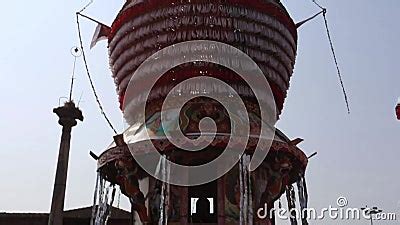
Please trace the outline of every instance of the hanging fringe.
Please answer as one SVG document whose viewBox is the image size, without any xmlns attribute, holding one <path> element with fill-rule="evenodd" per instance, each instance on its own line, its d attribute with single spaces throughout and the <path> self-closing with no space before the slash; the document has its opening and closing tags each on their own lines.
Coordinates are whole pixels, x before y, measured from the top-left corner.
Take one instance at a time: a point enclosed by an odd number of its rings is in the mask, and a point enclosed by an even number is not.
<svg viewBox="0 0 400 225">
<path fill-rule="evenodd" d="M 297 182 L 297 185 L 299 200 L 301 212 L 301 217 L 302 225 L 308 225 L 307 216 L 308 218 L 307 211 L 305 210 L 308 206 L 308 196 L 305 184 L 306 183 L 305 178 L 303 174 L 300 174 L 300 178 Z"/>
<path fill-rule="evenodd" d="M 302 178 L 303 182 L 303 188 L 304 196 L 305 204 L 305 208 L 308 208 L 308 202 L 309 198 L 308 193 L 307 185 L 304 173 Z"/>
<path fill-rule="evenodd" d="M 240 194 L 240 215 L 239 224 L 241 225 L 245 224 L 245 219 L 244 212 L 245 214 L 244 205 L 244 190 L 243 173 L 244 173 L 243 168 L 243 156 L 242 156 L 239 161 L 239 176 Z"/>
<path fill-rule="evenodd" d="M 110 192 L 109 186 L 106 186 L 106 181 L 103 179 L 102 181 L 104 189 L 101 190 L 101 194 L 100 201 L 98 207 L 95 223 L 95 225 L 104 225 L 105 223 L 106 218 L 105 214 L 107 210 L 107 203 L 109 195 L 109 190 Z"/>
<path fill-rule="evenodd" d="M 90 223 L 90 225 L 106 225 L 111 213 L 111 209 L 114 201 L 116 190 L 116 189 L 115 185 L 109 184 L 107 184 L 106 180 L 101 176 L 100 172 L 98 172 L 96 181 L 94 197 L 92 211 L 92 217 Z M 110 194 L 110 190 L 112 189 L 111 196 Z"/>
<path fill-rule="evenodd" d="M 290 218 L 291 224 L 292 225 L 297 225 L 297 220 L 296 215 L 294 210 L 296 207 L 295 200 L 296 202 L 294 189 L 292 185 L 288 185 L 286 188 L 286 192 L 287 200 L 288 204 L 289 212 L 291 212 Z"/>
<path fill-rule="evenodd" d="M 168 218 L 169 194 L 170 190 L 169 183 L 167 182 L 162 181 L 161 194 L 160 210 L 160 214 L 159 225 L 167 225 L 168 223 Z M 164 180 L 169 181 L 170 177 L 170 167 L 168 163 L 167 165 L 167 155 L 166 157 L 165 155 L 161 157 L 158 165 L 156 171 L 160 173 L 162 180 Z"/>
<path fill-rule="evenodd" d="M 250 166 L 251 158 L 252 157 L 248 156 L 246 158 L 246 166 L 248 181 L 248 217 L 248 223 L 249 225 L 253 225 L 253 206 L 252 189 L 251 175 Z"/>
<path fill-rule="evenodd" d="M 98 225 L 100 224 L 101 216 L 101 209 L 103 200 L 104 188 L 104 180 L 100 175 L 99 190 L 99 197 L 98 202 L 96 206 L 96 214 L 94 222 L 94 225 Z"/>
<path fill-rule="evenodd" d="M 160 208 L 160 212 L 159 225 L 164 225 L 164 210 L 165 202 L 164 204 L 165 198 L 165 188 L 164 183 L 162 180 L 161 191 Z M 163 178 L 164 175 L 163 171 L 164 169 L 164 158 L 165 157 L 161 156 L 159 163 L 157 167 L 156 171 L 158 171 Z"/>
<path fill-rule="evenodd" d="M 240 196 L 240 224 L 242 225 L 246 224 L 247 225 L 252 225 L 253 223 L 253 206 L 251 182 L 251 179 L 249 167 L 251 159 L 250 155 L 244 155 L 240 158 L 239 163 L 239 170 Z"/>
<path fill-rule="evenodd" d="M 112 187 L 113 187 L 112 191 L 111 200 L 109 204 L 105 215 L 106 215 L 105 224 L 109 223 L 108 222 L 108 218 L 109 219 L 111 215 L 111 211 L 113 206 L 114 201 L 116 192 L 116 188 L 114 184 Z"/>
<path fill-rule="evenodd" d="M 120 209 L 120 204 L 121 194 L 121 190 L 122 189 L 118 188 L 118 195 L 117 199 L 118 197 L 117 204 L 117 208 Z"/>
<path fill-rule="evenodd" d="M 95 218 L 96 214 L 97 202 L 97 196 L 99 189 L 98 191 L 99 187 L 100 177 L 101 176 L 99 171 L 98 170 L 97 175 L 95 187 L 93 203 L 92 210 L 92 215 L 90 223 L 90 225 L 93 225 Z"/>
<path fill-rule="evenodd" d="M 165 173 L 165 177 L 167 181 L 168 182 L 164 182 L 165 188 L 165 205 L 164 209 L 165 217 L 165 225 L 169 224 L 168 223 L 169 217 L 168 219 L 169 213 L 168 215 L 169 211 L 170 189 L 169 180 L 170 182 L 170 164 L 166 162 L 168 161 L 167 157 L 166 155 L 164 161 Z"/>
</svg>

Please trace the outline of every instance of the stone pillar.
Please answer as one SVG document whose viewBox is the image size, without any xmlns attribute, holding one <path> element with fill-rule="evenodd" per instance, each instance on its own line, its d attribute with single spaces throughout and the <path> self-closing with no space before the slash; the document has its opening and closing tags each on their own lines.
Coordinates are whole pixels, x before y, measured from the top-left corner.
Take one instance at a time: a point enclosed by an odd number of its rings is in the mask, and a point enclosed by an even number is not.
<svg viewBox="0 0 400 225">
<path fill-rule="evenodd" d="M 83 121 L 82 113 L 79 108 L 75 107 L 75 104 L 71 101 L 64 103 L 64 106 L 56 108 L 52 111 L 60 118 L 58 122 L 62 127 L 61 143 L 60 144 L 58 160 L 54 185 L 52 200 L 51 209 L 48 222 L 48 225 L 63 225 L 63 217 L 65 194 L 66 184 L 67 178 L 68 164 L 70 147 L 71 133 L 72 127 L 77 126 L 77 119 Z"/>
</svg>

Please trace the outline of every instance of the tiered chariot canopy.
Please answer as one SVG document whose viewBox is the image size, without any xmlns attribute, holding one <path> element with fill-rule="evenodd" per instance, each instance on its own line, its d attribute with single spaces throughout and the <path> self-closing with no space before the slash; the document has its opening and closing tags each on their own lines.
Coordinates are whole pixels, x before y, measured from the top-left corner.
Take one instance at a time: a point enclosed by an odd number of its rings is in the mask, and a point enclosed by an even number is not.
<svg viewBox="0 0 400 225">
<path fill-rule="evenodd" d="M 279 129 L 271 139 L 272 145 L 267 156 L 259 168 L 250 174 L 243 171 L 247 170 L 242 161 L 226 175 L 211 183 L 198 187 L 165 186 L 141 169 L 132 155 L 142 155 L 151 154 L 152 149 L 143 144 L 143 133 L 149 134 L 145 138 L 151 139 L 157 150 L 178 164 L 187 165 L 197 165 L 213 159 L 221 153 L 229 140 L 230 118 L 223 106 L 210 98 L 197 98 L 190 101 L 181 109 L 180 113 L 169 115 L 170 120 L 179 120 L 183 134 L 195 137 L 199 130 L 198 124 L 201 118 L 208 117 L 213 119 L 216 125 L 218 134 L 205 151 L 193 152 L 182 151 L 169 142 L 165 134 L 169 128 L 161 125 L 161 107 L 166 96 L 177 84 L 189 78 L 199 76 L 207 76 L 220 79 L 231 85 L 243 100 L 247 110 L 250 124 L 250 137 L 244 155 L 251 157 L 259 140 L 261 119 L 259 103 L 249 85 L 230 69 L 211 63 L 188 63 L 180 65 L 170 70 L 156 83 L 147 99 L 142 96 L 135 96 L 134 100 L 147 102 L 145 124 L 138 123 L 137 115 L 129 115 L 127 106 L 124 102 L 128 85 L 132 85 L 140 90 L 141 86 L 146 80 L 145 76 L 132 77 L 134 73 L 146 59 L 161 49 L 181 42 L 197 40 L 208 40 L 221 42 L 236 47 L 248 55 L 261 69 L 271 88 L 278 117 L 282 111 L 295 61 L 297 46 L 297 32 L 295 24 L 279 0 L 132 0 L 126 2 L 113 23 L 108 37 L 109 45 L 110 65 L 124 115 L 131 127 L 98 158 L 98 169 L 103 178 L 113 184 L 118 184 L 124 194 L 130 198 L 134 210 L 138 212 L 141 222 L 153 224 L 157 222 L 183 224 L 194 222 L 211 222 L 221 224 L 235 224 L 254 221 L 260 224 L 271 224 L 270 220 L 263 221 L 252 215 L 266 203 L 270 206 L 286 191 L 292 196 L 293 189 L 289 188 L 294 183 L 300 184 L 301 199 L 303 207 L 307 195 L 304 190 L 303 181 L 308 160 L 304 153 L 296 146 L 301 140 L 290 141 Z M 207 195 L 203 193 L 210 193 L 210 197 L 215 200 L 214 216 L 204 217 L 191 211 L 191 199 L 203 199 Z M 147 181 L 147 190 L 140 190 L 139 181 Z M 182 94 L 188 89 L 192 88 L 182 86 Z M 224 92 L 218 86 L 214 92 Z"/>
<path fill-rule="evenodd" d="M 274 95 L 279 113 L 282 109 L 289 85 L 290 78 L 292 74 L 297 50 L 297 35 L 296 26 L 280 2 L 273 0 L 218 0 L 214 1 L 204 0 L 189 0 L 185 1 L 169 0 L 135 0 L 126 2 L 113 24 L 108 38 L 109 44 L 110 64 L 122 107 L 126 89 L 133 73 L 143 61 L 156 52 L 165 47 L 182 42 L 196 40 L 213 40 L 234 46 L 249 55 L 260 67 L 269 81 Z M 200 75 L 198 71 L 207 71 L 208 75 L 221 78 L 226 82 L 242 85 L 229 70 L 215 66 L 203 66 L 183 65 L 167 74 L 168 79 L 158 87 L 151 97 L 155 99 L 165 96 L 165 91 L 162 87 L 178 83 L 189 73 L 191 77 Z M 251 94 L 243 88 L 243 93 L 238 93 L 246 96 Z M 136 80 L 137 84 L 144 80 Z"/>
</svg>

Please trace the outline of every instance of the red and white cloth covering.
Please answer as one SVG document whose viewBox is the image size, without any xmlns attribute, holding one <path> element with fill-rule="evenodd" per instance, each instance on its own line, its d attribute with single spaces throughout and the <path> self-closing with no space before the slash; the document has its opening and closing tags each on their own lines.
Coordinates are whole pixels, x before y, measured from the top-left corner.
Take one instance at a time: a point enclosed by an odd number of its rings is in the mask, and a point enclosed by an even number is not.
<svg viewBox="0 0 400 225">
<path fill-rule="evenodd" d="M 156 0 L 149 0 L 143 1 L 137 0 L 127 2 L 113 23 L 108 37 L 109 45 L 110 65 L 117 88 L 121 107 L 124 100 L 125 91 L 133 73 L 145 59 L 156 52 L 161 48 L 181 42 L 195 40 L 209 40 L 222 42 L 238 48 L 248 54 L 259 66 L 271 84 L 279 111 L 283 109 L 283 102 L 286 95 L 293 70 L 297 51 L 297 32 L 295 24 L 281 4 L 277 1 L 253 0 L 217 0 L 212 2 L 204 0 L 185 1 L 169 0 L 160 1 Z"/>
</svg>

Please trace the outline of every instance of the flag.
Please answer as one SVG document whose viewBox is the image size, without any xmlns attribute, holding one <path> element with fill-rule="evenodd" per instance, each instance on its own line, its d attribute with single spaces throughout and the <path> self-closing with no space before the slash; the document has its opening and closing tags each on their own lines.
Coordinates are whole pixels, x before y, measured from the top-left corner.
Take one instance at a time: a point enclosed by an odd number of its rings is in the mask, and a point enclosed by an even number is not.
<svg viewBox="0 0 400 225">
<path fill-rule="evenodd" d="M 99 23 L 98 22 L 98 26 L 97 26 L 91 42 L 90 48 L 93 48 L 99 41 L 107 39 L 111 31 L 111 28 L 103 24 Z"/>
</svg>

